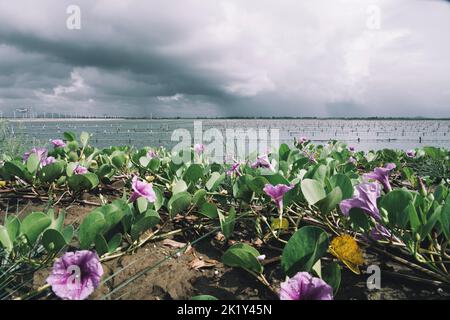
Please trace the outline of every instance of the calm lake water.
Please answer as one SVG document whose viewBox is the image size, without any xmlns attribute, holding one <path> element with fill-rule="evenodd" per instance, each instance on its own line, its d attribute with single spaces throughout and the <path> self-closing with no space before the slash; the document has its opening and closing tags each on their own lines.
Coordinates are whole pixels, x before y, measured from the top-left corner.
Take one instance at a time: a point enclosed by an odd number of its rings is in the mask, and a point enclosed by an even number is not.
<svg viewBox="0 0 450 320">
<path fill-rule="evenodd" d="M 225 119 L 211 120 L 201 120 L 203 132 L 212 128 L 216 128 L 225 136 L 226 129 L 259 130 L 279 130 L 280 143 L 291 143 L 294 137 L 304 136 L 319 144 L 334 139 L 346 142 L 361 150 L 373 150 L 385 148 L 401 149 L 405 150 L 426 145 L 450 148 L 450 120 L 321 120 L 315 119 L 301 120 L 231 119 Z M 172 132 L 177 129 L 185 129 L 192 133 L 194 126 L 194 120 L 113 120 L 85 119 L 41 120 L 37 119 L 8 122 L 8 130 L 11 134 L 24 136 L 30 145 L 45 144 L 51 139 L 62 136 L 63 131 L 71 131 L 79 133 L 85 131 L 93 134 L 91 143 L 100 148 L 114 145 L 155 146 L 161 146 L 171 147 L 179 141 L 171 141 Z"/>
</svg>

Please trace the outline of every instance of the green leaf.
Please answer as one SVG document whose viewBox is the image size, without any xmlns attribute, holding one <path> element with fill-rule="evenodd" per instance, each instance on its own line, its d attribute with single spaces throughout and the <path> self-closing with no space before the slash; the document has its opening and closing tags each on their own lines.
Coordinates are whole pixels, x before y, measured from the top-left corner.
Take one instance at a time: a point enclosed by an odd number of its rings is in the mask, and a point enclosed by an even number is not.
<svg viewBox="0 0 450 320">
<path fill-rule="evenodd" d="M 31 174 L 34 174 L 37 170 L 38 169 L 40 164 L 40 160 L 37 154 L 35 153 L 31 153 L 26 163 L 27 169 Z"/>
<path fill-rule="evenodd" d="M 126 161 L 127 160 L 124 152 L 119 151 L 115 151 L 111 156 L 111 161 L 114 166 L 118 169 L 120 169 L 125 165 Z"/>
<path fill-rule="evenodd" d="M 390 192 L 383 197 L 380 201 L 380 208 L 384 208 L 388 213 L 389 222 L 394 225 L 404 229 L 407 224 L 409 219 L 406 209 L 413 200 L 413 196 L 409 191 L 402 189 L 397 189 Z"/>
<path fill-rule="evenodd" d="M 84 149 L 87 145 L 90 137 L 89 133 L 85 132 L 82 132 L 80 135 L 80 141 Z"/>
<path fill-rule="evenodd" d="M 235 207 L 231 207 L 227 216 L 225 216 L 220 212 L 222 211 L 218 211 L 221 228 L 222 232 L 226 239 L 230 238 L 234 230 L 236 218 L 236 212 L 234 208 Z"/>
<path fill-rule="evenodd" d="M 155 193 L 156 197 L 156 199 L 154 203 L 153 202 L 154 208 L 157 211 L 162 207 L 164 202 L 164 198 L 162 193 L 160 189 L 158 187 L 154 186 L 153 185 L 153 189 Z"/>
<path fill-rule="evenodd" d="M 69 177 L 68 182 L 69 188 L 73 190 L 78 192 L 81 191 L 88 191 L 93 189 L 98 186 L 99 182 L 98 176 L 96 174 L 92 173 L 85 173 L 87 174 L 79 175 L 73 175 Z"/>
<path fill-rule="evenodd" d="M 109 240 L 108 245 L 108 252 L 111 253 L 112 253 L 121 245 L 122 241 L 122 234 L 118 233 L 117 233 Z"/>
<path fill-rule="evenodd" d="M 326 214 L 335 209 L 338 204 L 342 201 L 342 192 L 340 187 L 336 187 L 323 199 L 318 202 L 318 206 L 320 209 L 322 213 Z"/>
<path fill-rule="evenodd" d="M 65 163 L 61 161 L 57 161 L 57 162 L 45 166 L 39 171 L 38 176 L 41 181 L 47 183 L 51 183 L 55 181 L 64 174 L 65 168 Z"/>
<path fill-rule="evenodd" d="M 94 241 L 98 234 L 102 234 L 108 225 L 103 213 L 97 209 L 87 215 L 83 220 L 80 226 L 78 234 L 81 249 L 88 249 Z"/>
<path fill-rule="evenodd" d="M 13 243 L 11 240 L 7 230 L 4 226 L 0 225 L 0 242 L 6 252 L 11 252 L 13 248 Z"/>
<path fill-rule="evenodd" d="M 449 194 L 446 199 L 444 205 L 442 206 L 441 213 L 439 219 L 442 229 L 443 232 L 447 239 L 450 239 L 450 194 Z"/>
<path fill-rule="evenodd" d="M 5 162 L 4 167 L 5 171 L 9 173 L 8 174 L 12 176 L 16 176 L 25 181 L 30 182 L 33 180 L 32 175 L 28 172 L 27 168 L 20 162 L 15 160 L 13 161 L 9 161 Z"/>
<path fill-rule="evenodd" d="M 33 212 L 24 218 L 21 224 L 21 233 L 25 235 L 32 246 L 35 243 L 40 234 L 51 224 L 51 218 L 47 215 L 41 212 Z"/>
<path fill-rule="evenodd" d="M 67 244 L 65 239 L 63 235 L 58 231 L 54 229 L 47 229 L 43 234 L 42 240 L 42 244 L 47 251 L 47 252 L 52 253 L 57 253 L 63 249 Z"/>
<path fill-rule="evenodd" d="M 360 228 L 365 232 L 369 231 L 372 227 L 371 228 L 370 220 L 368 216 L 362 209 L 358 208 L 351 208 L 349 213 L 350 219 L 355 229 Z"/>
<path fill-rule="evenodd" d="M 211 203 L 205 202 L 200 208 L 200 213 L 205 216 L 211 219 L 217 218 L 218 214 L 217 206 Z"/>
<path fill-rule="evenodd" d="M 63 135 L 66 141 L 67 140 L 68 142 L 72 141 L 75 141 L 76 140 L 76 136 L 75 133 L 71 132 L 64 132 Z"/>
<path fill-rule="evenodd" d="M 304 196 L 310 205 L 313 205 L 326 197 L 326 194 L 324 189 L 322 185 L 319 181 L 310 179 L 304 179 L 301 183 L 301 189 Z"/>
<path fill-rule="evenodd" d="M 135 240 L 139 239 L 140 235 L 146 231 L 152 228 L 158 224 L 160 220 L 160 218 L 159 214 L 155 211 L 150 209 L 145 212 L 145 214 L 137 218 L 136 222 L 132 224 L 131 231 L 131 236 L 133 240 Z"/>
<path fill-rule="evenodd" d="M 207 182 L 205 186 L 206 186 L 207 190 L 211 191 L 215 191 L 219 186 L 221 184 L 225 177 L 225 173 L 221 174 L 217 172 L 213 172 L 211 175 L 210 179 Z"/>
<path fill-rule="evenodd" d="M 206 200 L 205 198 L 207 194 L 207 191 L 203 189 L 198 189 L 193 196 L 192 201 L 192 203 L 200 207 L 201 207 L 202 204 L 206 202 Z"/>
<path fill-rule="evenodd" d="M 17 216 L 13 215 L 12 216 L 8 216 L 7 219 L 5 226 L 8 232 L 10 238 L 13 243 L 19 235 L 20 233 L 20 228 L 21 224 L 19 219 Z"/>
<path fill-rule="evenodd" d="M 172 189 L 172 193 L 175 194 L 187 191 L 187 187 L 188 188 L 185 181 L 181 180 L 179 180 Z"/>
<path fill-rule="evenodd" d="M 304 271 L 309 272 L 318 259 L 325 255 L 329 245 L 329 241 L 327 233 L 322 228 L 311 226 L 307 226 L 300 229 L 290 238 L 283 251 L 281 260 L 281 264 L 284 271 L 289 277 L 300 271 Z"/>
<path fill-rule="evenodd" d="M 139 197 L 136 201 L 136 207 L 139 213 L 144 213 L 147 209 L 149 203 L 147 198 L 143 197 Z"/>
<path fill-rule="evenodd" d="M 257 258 L 260 255 L 258 251 L 252 247 L 246 244 L 239 243 L 234 245 L 227 250 L 222 257 L 222 262 L 226 265 L 232 267 L 239 267 L 259 274 L 263 272 L 263 267 Z"/>
<path fill-rule="evenodd" d="M 184 174 L 183 178 L 188 184 L 191 183 L 195 183 L 200 179 L 203 177 L 203 170 L 201 165 L 197 164 L 191 164 L 187 169 Z"/>
<path fill-rule="evenodd" d="M 333 188 L 338 187 L 341 189 L 342 193 L 342 199 L 348 199 L 353 197 L 354 189 L 351 181 L 349 177 L 343 174 L 336 174 L 330 178 L 330 182 Z"/>
<path fill-rule="evenodd" d="M 95 239 L 95 249 L 98 255 L 101 256 L 108 252 L 108 245 L 106 241 L 106 240 L 102 234 L 98 234 Z"/>
<path fill-rule="evenodd" d="M 337 293 L 340 286 L 341 280 L 341 268 L 339 264 L 335 262 L 331 262 L 323 267 L 322 270 L 322 279 L 333 288 L 334 295 L 335 297 Z"/>
<path fill-rule="evenodd" d="M 189 207 L 191 203 L 192 197 L 188 192 L 182 192 L 176 194 L 172 196 L 168 202 L 168 206 L 169 212 L 170 213 L 172 217 L 177 214 L 180 213 L 185 210 Z"/>
</svg>

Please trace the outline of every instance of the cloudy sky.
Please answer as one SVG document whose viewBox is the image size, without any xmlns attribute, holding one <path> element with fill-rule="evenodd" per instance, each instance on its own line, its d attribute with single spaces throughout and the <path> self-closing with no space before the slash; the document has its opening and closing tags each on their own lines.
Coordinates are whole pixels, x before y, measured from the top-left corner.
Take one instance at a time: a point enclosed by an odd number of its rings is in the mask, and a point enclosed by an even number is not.
<svg viewBox="0 0 450 320">
<path fill-rule="evenodd" d="M 0 0 L 0 110 L 6 115 L 16 108 L 32 107 L 35 112 L 60 112 L 98 115 L 173 116 L 450 116 L 450 2 L 442 0 L 166 0 L 38 0 Z M 78 5 L 81 11 L 81 29 L 67 29 L 67 7 L 71 5 Z"/>
</svg>

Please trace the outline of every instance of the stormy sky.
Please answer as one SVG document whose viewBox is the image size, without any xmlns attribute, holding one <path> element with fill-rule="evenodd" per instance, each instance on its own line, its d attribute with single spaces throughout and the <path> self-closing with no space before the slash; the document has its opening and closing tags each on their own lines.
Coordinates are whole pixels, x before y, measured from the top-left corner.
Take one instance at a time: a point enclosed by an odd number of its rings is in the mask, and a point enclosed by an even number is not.
<svg viewBox="0 0 450 320">
<path fill-rule="evenodd" d="M 34 112 L 51 112 L 127 116 L 357 116 L 410 116 L 449 117 L 450 111 L 450 2 L 441 0 L 157 0 L 14 0 L 0 0 L 0 110 L 5 116 L 17 108 L 32 107 Z M 81 29 L 67 29 L 67 7 L 77 5 L 81 11 Z"/>
</svg>

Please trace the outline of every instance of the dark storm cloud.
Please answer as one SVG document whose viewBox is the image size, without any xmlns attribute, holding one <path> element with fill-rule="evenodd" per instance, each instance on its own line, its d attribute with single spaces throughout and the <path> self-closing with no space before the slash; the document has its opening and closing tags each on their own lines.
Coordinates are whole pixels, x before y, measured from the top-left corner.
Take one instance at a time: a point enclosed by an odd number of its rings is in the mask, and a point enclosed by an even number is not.
<svg viewBox="0 0 450 320">
<path fill-rule="evenodd" d="M 69 1 L 51 0 L 35 1 L 20 0 L 0 3 L 0 109 L 7 112 L 23 105 L 33 106 L 35 111 L 88 113 L 95 114 L 183 116 L 346 116 L 401 115 L 447 116 L 450 99 L 449 61 L 450 45 L 443 40 L 450 25 L 450 9 L 447 3 L 439 1 L 404 0 L 394 1 L 380 0 L 375 2 L 381 13 L 381 27 L 373 31 L 367 26 L 368 10 L 374 1 L 357 0 L 315 1 L 200 1 L 196 0 L 176 1 Z M 73 3 L 81 8 L 81 30 L 67 30 L 66 25 L 66 8 Z"/>
</svg>

